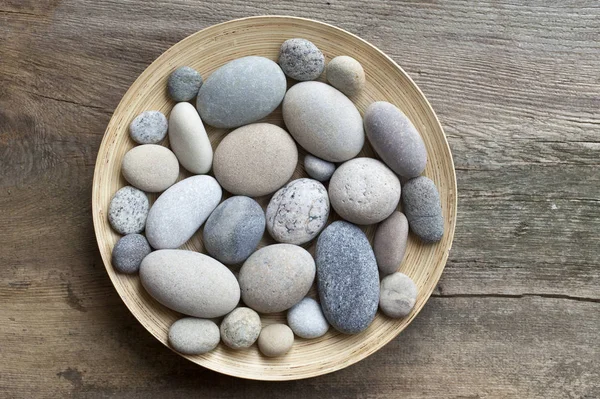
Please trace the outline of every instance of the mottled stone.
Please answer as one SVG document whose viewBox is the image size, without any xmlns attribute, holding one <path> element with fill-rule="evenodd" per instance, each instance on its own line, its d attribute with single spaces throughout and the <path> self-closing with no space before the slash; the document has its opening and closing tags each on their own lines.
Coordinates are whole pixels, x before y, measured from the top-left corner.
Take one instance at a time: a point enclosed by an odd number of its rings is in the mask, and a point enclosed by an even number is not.
<svg viewBox="0 0 600 399">
<path fill-rule="evenodd" d="M 221 142 L 215 152 L 213 168 L 215 176 L 224 189 L 234 194 L 256 197 L 272 193 L 282 187 L 291 177 L 297 164 L 298 152 L 295 142 L 286 131 L 275 125 L 264 123 L 258 123 L 241 127 L 228 134 Z"/>
<path fill-rule="evenodd" d="M 322 73 L 325 67 L 325 58 L 321 51 L 311 42 L 305 39 L 298 38 L 294 38 L 285 41 L 280 48 L 279 59 L 279 64 L 284 73 L 291 78 L 300 81 L 316 80 Z"/>
<path fill-rule="evenodd" d="M 130 136 L 136 143 L 143 144 L 156 144 L 162 141 L 166 136 L 168 129 L 168 121 L 164 114 L 159 111 L 145 111 L 136 117 L 131 123 L 129 127 Z"/>
<path fill-rule="evenodd" d="M 269 203 L 266 211 L 267 223 L 267 228 L 271 236 L 278 242 L 300 245 L 312 240 L 325 227 L 329 214 L 330 206 L 327 191 L 321 183 L 313 179 L 304 178 L 294 180 L 276 192 Z"/>
<path fill-rule="evenodd" d="M 398 177 L 380 161 L 370 158 L 357 158 L 346 162 L 337 168 L 332 177 L 329 184 L 329 196 L 333 209 L 343 218 L 353 223 L 364 225 L 377 223 L 387 218 L 397 207 L 400 200 L 401 188 Z"/>
<path fill-rule="evenodd" d="M 294 333 L 301 338 L 310 339 L 321 337 L 328 331 L 329 325 L 318 302 L 308 296 L 288 310 L 287 319 L 288 324 Z"/>
<path fill-rule="evenodd" d="M 145 237 L 140 234 L 128 234 L 128 235 L 121 237 L 113 249 L 112 256 L 112 264 L 116 270 L 123 273 L 132 274 L 138 272 L 141 262 L 152 250 Z"/>
<path fill-rule="evenodd" d="M 330 179 L 336 168 L 335 164 L 331 162 L 326 161 L 316 157 L 310 154 L 307 154 L 304 159 L 304 166 L 305 170 L 310 177 L 319 181 L 324 182 Z"/>
<path fill-rule="evenodd" d="M 332 87 L 322 82 L 302 82 L 291 87 L 286 94 L 283 103 L 283 119 L 290 133 L 299 144 L 311 154 L 330 162 L 342 162 L 355 157 L 361 150 L 365 141 L 362 118 L 355 105 L 344 94 Z"/>
<path fill-rule="evenodd" d="M 276 357 L 285 355 L 292 347 L 294 342 L 294 335 L 291 329 L 286 324 L 272 324 L 262 329 L 258 339 L 258 347 L 262 354 L 268 357 Z"/>
<path fill-rule="evenodd" d="M 380 302 L 379 306 L 384 314 L 392 318 L 398 318 L 405 317 L 411 312 L 415 305 L 418 293 L 418 288 L 411 278 L 402 273 L 396 272 L 382 279 L 380 289 Z"/>
<path fill-rule="evenodd" d="M 422 176 L 408 180 L 403 187 L 402 200 L 403 209 L 409 224 L 410 230 L 424 242 L 429 243 L 440 241 L 444 233 L 444 222 L 439 193 L 433 181 L 427 177 Z"/>
<path fill-rule="evenodd" d="M 199 72 L 192 68 L 187 66 L 178 67 L 169 77 L 168 82 L 168 91 L 171 98 L 177 102 L 182 102 L 189 101 L 196 97 L 201 86 L 202 86 L 203 80 Z"/>
<path fill-rule="evenodd" d="M 376 152 L 381 158 L 393 171 L 402 176 L 409 178 L 418 176 L 424 171 L 427 161 L 427 151 L 422 138 L 408 117 L 394 105 L 383 101 L 372 103 L 367 109 L 364 116 L 364 124 L 368 139 Z"/>
<path fill-rule="evenodd" d="M 233 349 L 238 349 L 249 348 L 258 338 L 262 327 L 260 317 L 254 310 L 245 307 L 241 307 L 234 310 L 224 318 L 220 326 L 220 332 L 222 341 L 228 346 Z"/>
<path fill-rule="evenodd" d="M 307 293 L 312 285 L 315 275 L 315 263 L 309 252 L 300 247 L 288 244 L 276 244 L 261 248 L 249 257 L 243 265 L 239 274 L 239 281 L 242 292 L 242 298 L 245 304 L 255 310 L 262 313 L 274 313 L 288 309 L 300 301 Z"/>
<path fill-rule="evenodd" d="M 173 152 L 164 146 L 152 144 L 137 146 L 128 151 L 125 155 L 122 162 L 122 174 L 129 183 L 135 187 L 146 192 L 160 192 L 165 190 L 176 182 L 179 174 L 179 163 L 177 158 Z"/>
<path fill-rule="evenodd" d="M 328 82 L 333 86 L 348 96 L 353 96 L 359 93 L 365 85 L 365 73 L 360 63 L 352 57 L 346 56 L 337 56 L 328 63 L 326 71 L 326 77 Z"/>
<path fill-rule="evenodd" d="M 202 121 L 195 108 L 189 103 L 184 102 L 178 104 L 172 109 L 169 120 L 169 142 L 172 149 L 182 166 L 189 171 L 195 174 L 204 174 L 209 172 L 211 168 L 213 159 L 213 152 L 212 147 Z"/>
<path fill-rule="evenodd" d="M 246 260 L 256 249 L 263 235 L 265 228 L 265 215 L 261 206 L 251 198 L 243 196 L 234 196 L 221 203 L 212 213 L 206 222 L 203 233 L 203 240 L 205 247 L 209 254 L 225 264 L 237 264 Z"/>
<path fill-rule="evenodd" d="M 276 63 L 264 57 L 250 56 L 234 60 L 226 64 L 211 74 L 199 90 L 197 101 L 197 107 L 203 121 L 212 126 L 220 128 L 233 128 L 255 122 L 273 112 L 282 101 L 286 91 L 287 85 L 284 73 Z"/>
<path fill-rule="evenodd" d="M 374 238 L 374 243 L 373 247 L 378 266 L 381 274 L 385 275 L 393 273 L 398 270 L 403 259 L 407 245 L 409 227 L 407 219 L 403 213 L 395 211 L 385 220 L 378 225 Z"/>
<path fill-rule="evenodd" d="M 154 203 L 148 214 L 146 225 L 146 236 L 151 246 L 156 249 L 169 249 L 178 248 L 191 238 L 221 201 L 222 191 L 216 180 L 210 176 L 203 175 L 190 177 L 179 182 L 167 189 Z"/>
<path fill-rule="evenodd" d="M 111 200 L 108 210 L 108 220 L 114 230 L 123 235 L 142 232 L 145 226 L 149 207 L 149 202 L 145 193 L 131 186 L 125 186 L 117 191 Z"/>
<path fill-rule="evenodd" d="M 223 316 L 228 313 L 236 307 L 240 298 L 240 291 L 238 282 L 232 272 L 224 265 L 209 256 L 193 251 L 168 249 L 155 251 L 146 256 L 142 262 L 140 269 L 140 279 L 143 286 L 150 295 L 160 303 L 169 308 L 184 314 L 201 318 L 211 318 Z"/>
<path fill-rule="evenodd" d="M 332 326 L 340 332 L 348 334 L 356 334 L 366 329 L 374 319 L 379 301 L 379 279 L 376 261 L 373 251 L 367 238 L 359 227 L 344 221 L 336 221 L 327 227 L 321 234 L 317 242 L 316 253 L 318 291 L 324 315 Z"/>
<path fill-rule="evenodd" d="M 172 324 L 169 329 L 168 338 L 170 346 L 177 351 L 183 354 L 190 355 L 197 355 L 207 353 L 216 348 L 220 341 L 220 334 L 219 327 L 213 321 L 199 318 L 188 317 L 179 320 Z"/>
</svg>

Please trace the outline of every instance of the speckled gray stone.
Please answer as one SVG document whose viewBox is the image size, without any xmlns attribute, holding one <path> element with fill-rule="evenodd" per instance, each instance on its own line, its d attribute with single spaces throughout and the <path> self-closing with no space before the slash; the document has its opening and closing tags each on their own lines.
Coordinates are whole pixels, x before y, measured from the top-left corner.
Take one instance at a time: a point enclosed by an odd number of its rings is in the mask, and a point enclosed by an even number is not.
<svg viewBox="0 0 600 399">
<path fill-rule="evenodd" d="M 130 137 L 136 142 L 140 144 L 156 144 L 162 141 L 166 136 L 168 129 L 168 121 L 164 114 L 159 111 L 145 111 L 136 117 L 130 124 L 129 129 Z"/>
<path fill-rule="evenodd" d="M 325 58 L 321 51 L 311 42 L 305 39 L 298 38 L 294 38 L 285 41 L 280 48 L 279 59 L 279 64 L 284 73 L 291 78 L 300 81 L 316 80 L 322 73 L 325 67 Z"/>
<path fill-rule="evenodd" d="M 415 177 L 404 184 L 402 192 L 402 201 L 403 209 L 409 223 L 410 230 L 420 238 L 423 242 L 430 243 L 440 241 L 444 232 L 444 224 L 439 193 L 433 181 L 425 176 Z"/>
<path fill-rule="evenodd" d="M 151 246 L 156 249 L 169 249 L 178 248 L 191 238 L 221 201 L 222 189 L 213 177 L 205 175 L 190 177 L 179 182 L 167 189 L 154 203 L 148 214 L 146 225 L 146 236 Z"/>
<path fill-rule="evenodd" d="M 287 325 L 278 323 L 269 325 L 262 329 L 257 342 L 260 352 L 267 357 L 276 357 L 285 355 L 292 347 L 294 342 L 294 335 L 291 329 Z"/>
<path fill-rule="evenodd" d="M 368 139 L 376 152 L 381 158 L 393 171 L 402 176 L 410 178 L 418 176 L 424 171 L 427 161 L 427 151 L 422 138 L 408 117 L 394 105 L 383 101 L 372 103 L 364 113 L 364 124 Z"/>
<path fill-rule="evenodd" d="M 300 245 L 314 239 L 325 226 L 329 215 L 330 207 L 327 191 L 321 183 L 313 179 L 301 178 L 292 181 L 275 193 L 269 203 L 266 211 L 267 227 L 270 235 L 278 242 Z"/>
<path fill-rule="evenodd" d="M 310 253 L 301 247 L 289 244 L 274 244 L 260 249 L 250 256 L 243 265 L 240 271 L 238 279 L 242 290 L 242 298 L 245 304 L 255 310 L 262 313 L 271 313 L 283 311 L 288 309 L 297 303 L 306 295 L 313 283 L 315 275 L 315 263 Z"/>
<path fill-rule="evenodd" d="M 401 212 L 395 211 L 389 217 L 379 224 L 375 233 L 373 247 L 379 269 L 382 276 L 396 272 L 400 266 L 404 256 L 407 244 L 408 234 L 409 229 L 408 222 L 405 215 Z"/>
<path fill-rule="evenodd" d="M 288 182 L 295 170 L 298 159 L 298 151 L 295 143 L 291 136 L 284 130 L 276 125 L 265 123 L 257 123 L 241 127 L 229 133 L 220 143 L 215 152 L 213 166 L 214 175 L 224 189 L 234 194 L 256 197 L 272 193 Z"/>
<path fill-rule="evenodd" d="M 203 241 L 206 249 L 210 255 L 227 265 L 242 263 L 255 251 L 263 235 L 265 228 L 265 215 L 261 206 L 251 198 L 243 196 L 234 196 L 221 203 L 212 213 L 206 222 L 203 232 Z"/>
<path fill-rule="evenodd" d="M 331 178 L 329 185 L 329 196 L 333 209 L 343 218 L 355 224 L 365 225 L 377 223 L 387 218 L 397 207 L 400 200 L 401 188 L 398 177 L 380 161 L 372 158 L 355 158 L 339 166 Z"/>
<path fill-rule="evenodd" d="M 177 351 L 183 354 L 190 355 L 195 355 L 207 353 L 216 348 L 220 341 L 220 334 L 219 327 L 211 320 L 188 317 L 176 321 L 169 329 L 168 338 L 170 346 Z"/>
<path fill-rule="evenodd" d="M 134 147 L 125 154 L 122 163 L 122 174 L 129 183 L 135 187 L 146 192 L 154 193 L 163 191 L 175 183 L 179 175 L 179 163 L 177 158 L 171 150 L 161 145 L 149 144 Z"/>
<path fill-rule="evenodd" d="M 201 318 L 211 318 L 223 316 L 235 308 L 239 302 L 240 294 L 239 284 L 231 271 L 224 265 L 207 255 L 196 252 L 184 250 L 169 250 L 154 251 L 144 258 L 139 270 L 141 283 L 148 293 L 161 304 L 180 313 Z"/>
<path fill-rule="evenodd" d="M 324 182 L 330 179 L 336 168 L 335 164 L 321 159 L 310 154 L 307 154 L 304 159 L 304 166 L 305 170 L 310 177 L 319 181 Z"/>
<path fill-rule="evenodd" d="M 238 349 L 249 348 L 259 337 L 262 327 L 260 317 L 254 310 L 246 307 L 239 307 L 234 310 L 224 318 L 220 326 L 220 333 L 222 341 L 229 347 L 233 349 Z"/>
<path fill-rule="evenodd" d="M 288 310 L 287 317 L 288 324 L 294 333 L 301 338 L 310 339 L 321 337 L 328 331 L 329 327 L 327 320 L 323 314 L 321 307 L 318 302 L 311 298 L 306 297 L 301 301 Z"/>
<path fill-rule="evenodd" d="M 115 269 L 123 273 L 132 274 L 138 272 L 141 262 L 152 250 L 145 237 L 140 234 L 128 234 L 128 235 L 121 237 L 113 249 L 112 256 L 112 263 Z"/>
<path fill-rule="evenodd" d="M 255 122 L 273 112 L 282 101 L 286 91 L 287 85 L 285 76 L 279 65 L 267 58 L 255 56 L 248 56 L 231 61 L 215 71 L 207 78 L 199 91 L 197 101 L 197 107 L 203 121 L 212 126 L 220 128 L 233 128 Z"/>
<path fill-rule="evenodd" d="M 168 88 L 169 94 L 174 101 L 180 102 L 189 101 L 196 97 L 201 86 L 202 86 L 203 80 L 199 72 L 192 68 L 187 66 L 178 67 L 169 77 L 168 82 Z"/>
<path fill-rule="evenodd" d="M 384 314 L 393 318 L 399 318 L 407 316 L 411 311 L 415 304 L 418 292 L 418 288 L 411 278 L 402 273 L 396 272 L 382 279 L 380 287 L 380 307 Z"/>
<path fill-rule="evenodd" d="M 332 326 L 340 332 L 348 334 L 356 334 L 366 329 L 374 319 L 379 301 L 379 279 L 376 261 L 373 251 L 367 238 L 360 228 L 350 223 L 343 221 L 336 221 L 327 227 L 321 234 L 317 242 L 316 253 L 318 291 L 324 315 Z"/>
<path fill-rule="evenodd" d="M 328 63 L 326 70 L 326 77 L 328 82 L 333 86 L 348 96 L 353 96 L 359 93 L 362 89 L 365 83 L 365 73 L 360 63 L 352 57 L 346 56 L 337 56 Z"/>
<path fill-rule="evenodd" d="M 361 115 L 352 101 L 338 90 L 322 82 L 301 82 L 291 87 L 285 95 L 282 112 L 284 121 L 290 133 L 299 144 L 311 154 L 330 162 L 342 162 L 355 157 L 362 149 L 365 139 Z"/>
<path fill-rule="evenodd" d="M 108 220 L 114 230 L 123 235 L 143 232 L 148 214 L 149 204 L 148 198 L 144 192 L 132 186 L 125 186 L 117 191 L 111 200 L 108 210 Z"/>
</svg>

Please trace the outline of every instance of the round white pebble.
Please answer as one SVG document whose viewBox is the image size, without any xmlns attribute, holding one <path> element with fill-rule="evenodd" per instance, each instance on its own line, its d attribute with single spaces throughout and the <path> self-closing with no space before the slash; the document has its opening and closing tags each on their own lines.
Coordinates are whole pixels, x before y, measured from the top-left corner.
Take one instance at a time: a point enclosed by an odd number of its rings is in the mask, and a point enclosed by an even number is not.
<svg viewBox="0 0 600 399">
<path fill-rule="evenodd" d="M 302 338 L 310 339 L 323 336 L 329 330 L 329 325 L 325 317 L 319 304 L 314 299 L 306 297 L 288 311 L 287 318 L 288 325 L 296 335 Z"/>
</svg>

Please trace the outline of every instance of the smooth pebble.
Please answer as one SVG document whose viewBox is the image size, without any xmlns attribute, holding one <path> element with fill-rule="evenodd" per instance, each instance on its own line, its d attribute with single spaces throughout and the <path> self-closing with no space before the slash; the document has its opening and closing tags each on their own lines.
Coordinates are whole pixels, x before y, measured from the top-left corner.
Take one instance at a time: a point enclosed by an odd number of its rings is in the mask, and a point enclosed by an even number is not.
<svg viewBox="0 0 600 399">
<path fill-rule="evenodd" d="M 212 176 L 203 175 L 190 177 L 179 182 L 172 186 L 159 196 L 149 211 L 146 223 L 146 236 L 151 246 L 156 249 L 169 249 L 178 248 L 191 238 L 221 201 L 222 191 L 216 180 Z"/>
<path fill-rule="evenodd" d="M 411 278 L 401 272 L 397 272 L 384 277 L 381 282 L 380 293 L 380 308 L 384 314 L 392 318 L 399 318 L 407 316 L 412 310 L 415 304 L 418 292 L 418 288 Z"/>
<path fill-rule="evenodd" d="M 131 123 L 129 127 L 130 136 L 136 143 L 143 144 L 156 144 L 162 141 L 166 136 L 168 129 L 168 123 L 167 119 L 163 113 L 159 111 L 145 111 L 136 117 Z"/>
<path fill-rule="evenodd" d="M 140 279 L 143 286 L 150 295 L 160 303 L 171 309 L 184 314 L 201 318 L 212 318 L 222 316 L 232 311 L 238 304 L 240 297 L 240 288 L 235 276 L 227 267 L 216 260 L 204 254 L 192 251 L 167 249 L 152 252 L 144 258 L 140 267 Z"/>
<path fill-rule="evenodd" d="M 272 193 L 282 187 L 291 177 L 296 167 L 298 159 L 298 152 L 295 142 L 287 132 L 276 125 L 265 123 L 257 123 L 238 128 L 227 135 L 221 142 L 215 152 L 213 168 L 215 176 L 224 189 L 234 194 L 255 197 Z"/>
<path fill-rule="evenodd" d="M 114 230 L 123 235 L 142 232 L 144 230 L 149 210 L 149 202 L 145 193 L 137 188 L 130 186 L 125 186 L 118 190 L 113 196 L 109 205 L 108 214 L 108 220 Z"/>
<path fill-rule="evenodd" d="M 222 341 L 229 347 L 233 349 L 238 349 L 249 348 L 259 337 L 262 327 L 260 317 L 254 310 L 246 307 L 239 307 L 234 310 L 224 318 L 220 326 L 220 333 Z"/>
<path fill-rule="evenodd" d="M 256 249 L 263 235 L 265 228 L 265 215 L 261 206 L 251 198 L 243 196 L 235 196 L 229 198 L 220 204 L 212 213 L 206 222 L 203 232 L 203 242 L 208 253 L 223 263 L 228 265 L 241 263 L 249 257 Z"/>
<path fill-rule="evenodd" d="M 443 236 L 444 230 L 444 222 L 439 193 L 433 181 L 427 177 L 422 176 L 411 179 L 404 184 L 402 192 L 402 205 L 409 224 L 410 230 L 424 242 L 429 243 L 440 241 Z"/>
<path fill-rule="evenodd" d="M 360 63 L 352 57 L 346 56 L 337 56 L 330 61 L 327 65 L 326 72 L 326 79 L 330 84 L 348 96 L 353 96 L 359 93 L 365 85 L 365 73 Z"/>
<path fill-rule="evenodd" d="M 193 105 L 186 102 L 182 102 L 175 105 L 171 112 L 169 120 L 169 142 L 172 149 L 182 166 L 189 171 L 195 174 L 204 174 L 209 172 L 211 168 L 213 159 L 213 150 L 207 134 L 201 119 Z"/>
<path fill-rule="evenodd" d="M 300 245 L 312 240 L 325 226 L 329 215 L 330 205 L 326 188 L 318 181 L 306 178 L 300 178 L 292 181 L 275 193 L 269 203 L 266 211 L 267 227 L 270 235 L 278 242 Z"/>
<path fill-rule="evenodd" d="M 255 56 L 247 56 L 232 61 L 219 68 L 208 77 L 200 89 L 197 98 L 197 107 L 203 121 L 209 125 L 219 128 L 233 128 L 252 123 L 270 114 L 279 106 L 286 92 L 287 84 L 285 76 L 279 65 L 267 58 Z"/>
<path fill-rule="evenodd" d="M 370 158 L 357 158 L 346 162 L 338 167 L 331 178 L 329 185 L 329 196 L 333 209 L 343 218 L 355 224 L 364 225 L 377 223 L 387 218 L 397 207 L 400 200 L 401 186 L 398 177 L 380 161 Z"/>
<path fill-rule="evenodd" d="M 292 347 L 294 342 L 294 335 L 291 328 L 284 324 L 271 324 L 261 330 L 258 340 L 258 347 L 262 354 L 268 357 L 276 357 L 285 355 Z"/>
<path fill-rule="evenodd" d="M 152 193 L 164 191 L 176 182 L 179 174 L 179 163 L 174 153 L 164 146 L 153 144 L 146 144 L 134 147 L 125 154 L 122 163 L 122 173 L 126 180 L 133 186 L 143 191 Z"/>
<path fill-rule="evenodd" d="M 216 348 L 220 341 L 220 334 L 219 327 L 213 321 L 209 320 L 190 317 L 186 317 L 173 323 L 169 329 L 168 336 L 169 343 L 171 347 L 182 354 L 191 355 L 197 355 L 207 353 Z"/>
<path fill-rule="evenodd" d="M 377 228 L 374 238 L 374 242 L 373 247 L 378 266 L 381 274 L 385 275 L 393 273 L 397 271 L 404 257 L 407 244 L 409 227 L 406 216 L 402 212 L 394 211 L 388 218 L 381 222 Z"/>
<path fill-rule="evenodd" d="M 177 102 L 182 102 L 189 101 L 196 97 L 201 86 L 202 86 L 203 80 L 199 72 L 188 66 L 181 66 L 171 73 L 168 80 L 168 92 L 172 99 Z"/>
<path fill-rule="evenodd" d="M 301 82 L 291 87 L 286 94 L 283 103 L 283 119 L 290 133 L 299 144 L 311 154 L 330 162 L 342 162 L 355 157 L 362 149 L 365 138 L 362 118 L 354 103 L 340 91 L 322 82 Z"/>
<path fill-rule="evenodd" d="M 279 59 L 279 64 L 284 73 L 291 78 L 300 81 L 316 80 L 322 73 L 325 67 L 325 58 L 322 52 L 311 42 L 305 39 L 298 38 L 294 38 L 285 41 L 280 48 Z"/>
<path fill-rule="evenodd" d="M 304 168 L 308 175 L 314 179 L 319 181 L 324 182 L 330 179 L 336 168 L 335 164 L 321 159 L 310 154 L 307 154 L 304 159 Z"/>
<path fill-rule="evenodd" d="M 112 263 L 116 270 L 122 273 L 132 274 L 138 272 L 140 266 L 142 261 L 152 250 L 145 237 L 140 234 L 129 234 L 120 238 L 116 245 L 114 246 L 112 254 Z"/>
<path fill-rule="evenodd" d="M 310 339 L 321 337 L 329 330 L 329 324 L 326 319 L 318 302 L 311 298 L 306 297 L 301 301 L 288 310 L 287 317 L 287 323 L 295 334 L 301 338 Z"/>
</svg>

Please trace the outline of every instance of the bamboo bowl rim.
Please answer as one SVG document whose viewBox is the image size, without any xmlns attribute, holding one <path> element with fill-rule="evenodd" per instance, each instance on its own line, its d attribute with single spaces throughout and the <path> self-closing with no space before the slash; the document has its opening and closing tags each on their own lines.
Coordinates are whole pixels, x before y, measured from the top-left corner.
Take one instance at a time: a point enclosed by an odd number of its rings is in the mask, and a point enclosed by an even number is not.
<svg viewBox="0 0 600 399">
<path fill-rule="evenodd" d="M 434 181 L 440 192 L 445 223 L 445 232 L 441 242 L 431 245 L 424 245 L 411 235 L 400 271 L 412 277 L 420 291 L 413 311 L 405 319 L 388 319 L 379 312 L 371 326 L 360 334 L 349 336 L 331 330 L 323 337 L 312 340 L 295 339 L 294 347 L 286 356 L 279 358 L 264 358 L 255 347 L 241 351 L 233 351 L 221 344 L 213 351 L 204 355 L 189 356 L 178 354 L 209 369 L 236 377 L 259 380 L 294 380 L 326 374 L 349 366 L 372 354 L 397 336 L 418 314 L 432 293 L 446 264 L 455 231 L 457 208 L 457 191 L 455 171 L 451 151 L 439 120 L 423 93 L 401 67 L 379 49 L 355 35 L 332 25 L 309 19 L 287 16 L 258 16 L 232 20 L 208 27 L 187 37 L 164 52 L 140 75 L 128 90 L 117 107 L 107 127 L 98 154 L 94 173 L 92 203 L 94 228 L 102 259 L 113 285 L 129 310 L 152 335 L 168 347 L 167 334 L 169 325 L 182 316 L 159 304 L 144 291 L 137 276 L 118 274 L 111 265 L 112 248 L 120 236 L 112 231 L 107 219 L 107 210 L 110 199 L 117 189 L 127 184 L 120 174 L 120 162 L 126 151 L 133 147 L 127 131 L 130 120 L 143 111 L 157 108 L 167 115 L 174 104 L 166 95 L 166 83 L 169 73 L 179 66 L 188 65 L 198 70 L 204 77 L 229 60 L 247 55 L 260 55 L 276 60 L 279 46 L 287 38 L 302 37 L 312 41 L 321 49 L 328 60 L 337 55 L 350 55 L 363 64 L 367 78 L 366 88 L 352 100 L 362 113 L 370 102 L 382 100 L 394 103 L 411 119 L 424 139 L 429 155 L 428 164 L 424 174 Z M 214 149 L 227 131 L 206 127 Z M 183 248 L 202 250 L 200 230 Z M 261 316 L 264 325 L 284 321 L 285 315 Z M 262 121 L 282 125 L 280 109 Z M 366 140 L 366 146 L 358 156 L 376 156 Z M 368 226 L 362 228 L 371 240 L 376 227 Z M 300 162 L 292 179 L 305 176 Z M 261 205 L 265 206 L 269 198 L 262 198 Z M 183 171 L 179 179 L 190 175 Z M 298 145 L 301 158 L 304 153 Z M 148 195 L 151 201 L 157 196 Z"/>
</svg>

